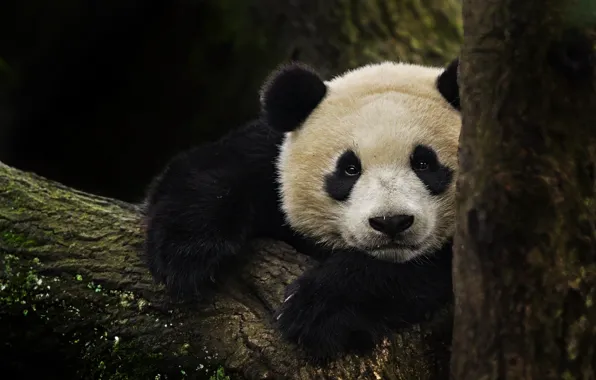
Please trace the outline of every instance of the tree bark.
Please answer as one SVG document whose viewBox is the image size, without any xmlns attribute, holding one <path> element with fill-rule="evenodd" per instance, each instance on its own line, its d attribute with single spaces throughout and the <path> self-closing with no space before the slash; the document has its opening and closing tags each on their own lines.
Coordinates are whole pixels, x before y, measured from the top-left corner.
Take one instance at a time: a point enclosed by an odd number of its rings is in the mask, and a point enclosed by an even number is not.
<svg viewBox="0 0 596 380">
<path fill-rule="evenodd" d="M 594 379 L 596 366 L 596 224 L 594 175 L 596 124 L 596 95 L 594 91 L 594 13 L 577 7 L 590 7 L 591 2 L 567 2 L 550 0 L 500 1 L 466 0 L 464 4 L 464 43 L 461 59 L 461 88 L 463 112 L 458 190 L 458 227 L 455 241 L 454 284 L 456 297 L 452 365 L 453 379 Z"/>
<path fill-rule="evenodd" d="M 174 304 L 164 298 L 162 288 L 154 284 L 139 255 L 142 238 L 142 228 L 137 207 L 120 201 L 86 194 L 29 173 L 21 172 L 0 163 L 0 257 L 3 269 L 0 273 L 0 334 L 3 338 L 0 373 L 18 372 L 25 379 L 43 372 L 43 378 L 110 378 L 145 379 L 207 378 L 222 366 L 228 374 L 251 379 L 270 378 L 315 379 L 321 378 L 378 379 L 441 379 L 446 377 L 451 323 L 447 313 L 426 326 L 417 326 L 397 337 L 394 343 L 381 348 L 370 358 L 348 357 L 326 369 L 314 368 L 303 361 L 298 352 L 278 339 L 277 333 L 269 326 L 272 313 L 282 299 L 284 287 L 310 265 L 308 258 L 279 242 L 255 241 L 255 253 L 240 276 L 231 280 L 209 305 Z M 53 369 L 35 364 L 53 362 Z"/>
</svg>

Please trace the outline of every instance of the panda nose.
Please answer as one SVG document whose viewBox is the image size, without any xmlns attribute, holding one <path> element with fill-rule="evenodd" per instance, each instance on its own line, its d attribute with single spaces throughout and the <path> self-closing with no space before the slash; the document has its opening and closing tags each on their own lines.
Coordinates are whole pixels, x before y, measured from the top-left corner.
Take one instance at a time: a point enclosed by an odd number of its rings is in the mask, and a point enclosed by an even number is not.
<svg viewBox="0 0 596 380">
<path fill-rule="evenodd" d="M 389 236 L 393 237 L 399 233 L 403 232 L 410 228 L 414 222 L 414 216 L 401 214 L 397 215 L 385 216 L 369 218 L 369 223 L 372 228 Z"/>
</svg>

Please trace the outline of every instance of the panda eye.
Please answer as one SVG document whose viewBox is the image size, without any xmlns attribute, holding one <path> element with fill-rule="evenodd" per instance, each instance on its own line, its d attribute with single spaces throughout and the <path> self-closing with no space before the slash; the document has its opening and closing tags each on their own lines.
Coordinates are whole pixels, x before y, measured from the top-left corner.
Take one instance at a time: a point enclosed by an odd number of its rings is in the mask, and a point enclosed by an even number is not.
<svg viewBox="0 0 596 380">
<path fill-rule="evenodd" d="M 421 160 L 420 160 L 414 163 L 414 170 L 420 171 L 424 171 L 428 169 L 429 167 L 429 163 L 425 161 Z"/>
<path fill-rule="evenodd" d="M 359 174 L 360 172 L 359 168 L 355 165 L 348 165 L 345 169 L 344 171 L 346 175 L 350 176 L 354 176 Z"/>
<path fill-rule="evenodd" d="M 418 145 L 414 150 L 410 158 L 410 163 L 412 170 L 419 172 L 430 171 L 428 170 L 434 171 L 438 169 L 438 159 L 436 154 L 433 149 L 422 145 Z"/>
</svg>

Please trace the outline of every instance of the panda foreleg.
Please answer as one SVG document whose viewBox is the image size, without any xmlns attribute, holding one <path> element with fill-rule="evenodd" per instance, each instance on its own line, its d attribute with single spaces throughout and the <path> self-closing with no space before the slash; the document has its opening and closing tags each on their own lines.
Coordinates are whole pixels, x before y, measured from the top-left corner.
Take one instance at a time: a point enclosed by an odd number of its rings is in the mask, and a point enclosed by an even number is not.
<svg viewBox="0 0 596 380">
<path fill-rule="evenodd" d="M 368 353 L 390 332 L 389 327 L 383 322 L 383 318 L 376 314 L 364 297 L 366 292 L 362 287 L 369 287 L 374 279 L 367 277 L 373 273 L 366 270 L 366 263 L 375 263 L 368 255 L 357 252 L 337 252 L 319 265 L 308 270 L 294 282 L 287 287 L 285 299 L 274 317 L 274 321 L 282 336 L 289 341 L 296 344 L 305 351 L 307 357 L 315 363 L 322 364 L 349 352 Z M 377 309 L 381 305 L 377 305 L 372 308 Z"/>
<path fill-rule="evenodd" d="M 162 174 L 155 179 L 149 190 L 145 206 L 146 237 L 144 251 L 149 269 L 156 280 L 165 284 L 170 295 L 185 297 L 204 297 L 211 292 L 230 270 L 235 269 L 239 256 L 248 249 L 247 241 L 257 233 L 264 233 L 279 221 L 274 182 L 274 160 L 276 156 L 280 135 L 257 122 L 236 130 L 219 140 L 182 153 L 171 160 Z"/>
<path fill-rule="evenodd" d="M 408 263 L 400 264 L 378 260 L 363 252 L 337 252 L 318 266 L 307 271 L 293 283 L 288 286 L 285 301 L 274 316 L 274 320 L 283 337 L 303 348 L 309 357 L 316 362 L 324 362 L 350 352 L 367 354 L 386 337 L 390 336 L 397 328 L 421 322 L 427 314 L 438 309 L 452 299 L 450 255 L 444 255 L 431 258 L 425 263 Z"/>
</svg>

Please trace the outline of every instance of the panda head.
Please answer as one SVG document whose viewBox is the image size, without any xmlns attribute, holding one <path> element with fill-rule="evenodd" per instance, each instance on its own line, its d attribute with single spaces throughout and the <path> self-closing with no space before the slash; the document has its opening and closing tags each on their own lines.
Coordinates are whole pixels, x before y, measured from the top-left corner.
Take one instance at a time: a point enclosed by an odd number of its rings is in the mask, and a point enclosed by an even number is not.
<svg viewBox="0 0 596 380">
<path fill-rule="evenodd" d="M 440 249 L 454 234 L 455 177 L 457 168 L 458 141 L 461 124 L 456 59 L 445 69 L 389 62 L 364 66 L 324 82 L 314 70 L 302 64 L 292 64 L 282 67 L 268 79 L 261 92 L 262 115 L 271 128 L 286 132 L 277 163 L 282 208 L 288 223 L 298 232 L 332 248 L 363 250 L 376 257 L 390 261 L 403 262 Z"/>
</svg>

